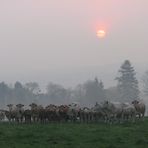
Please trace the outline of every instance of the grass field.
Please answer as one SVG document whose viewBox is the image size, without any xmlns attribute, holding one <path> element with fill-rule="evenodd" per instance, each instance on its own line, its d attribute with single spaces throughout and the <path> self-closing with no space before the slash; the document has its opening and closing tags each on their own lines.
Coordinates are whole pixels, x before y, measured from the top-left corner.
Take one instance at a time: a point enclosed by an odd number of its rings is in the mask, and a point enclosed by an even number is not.
<svg viewBox="0 0 148 148">
<path fill-rule="evenodd" d="M 147 118 L 144 122 L 130 123 L 126 123 L 121 125 L 117 124 L 118 125 L 100 124 L 64 124 L 48 124 L 44 125 L 40 124 L 22 125 L 3 123 L 0 124 L 0 148 L 148 148 L 148 120 Z"/>
</svg>

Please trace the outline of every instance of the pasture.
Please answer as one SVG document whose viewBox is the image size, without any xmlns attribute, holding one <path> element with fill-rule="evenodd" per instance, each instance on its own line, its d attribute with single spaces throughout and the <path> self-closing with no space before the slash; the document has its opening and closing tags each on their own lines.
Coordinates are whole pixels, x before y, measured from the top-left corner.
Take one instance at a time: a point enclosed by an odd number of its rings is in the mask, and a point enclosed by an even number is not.
<svg viewBox="0 0 148 148">
<path fill-rule="evenodd" d="M 76 123 L 75 124 L 71 123 L 58 123 L 38 124 L 40 123 L 34 124 L 21 124 L 11 123 L 13 124 L 5 123 L 0 123 L 0 147 L 3 148 L 148 148 L 148 119 L 145 119 L 145 121 L 138 121 L 135 123 L 113 124 L 98 123 L 93 124 L 93 123 L 88 124 Z"/>
</svg>

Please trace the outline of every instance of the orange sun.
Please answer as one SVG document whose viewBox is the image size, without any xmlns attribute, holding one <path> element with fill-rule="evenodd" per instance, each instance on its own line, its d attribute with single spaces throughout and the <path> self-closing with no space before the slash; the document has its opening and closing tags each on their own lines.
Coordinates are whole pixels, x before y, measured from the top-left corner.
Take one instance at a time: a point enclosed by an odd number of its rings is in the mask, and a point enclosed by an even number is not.
<svg viewBox="0 0 148 148">
<path fill-rule="evenodd" d="M 97 32 L 97 36 L 100 38 L 104 38 L 106 35 L 106 34 L 105 30 L 98 30 Z"/>
</svg>

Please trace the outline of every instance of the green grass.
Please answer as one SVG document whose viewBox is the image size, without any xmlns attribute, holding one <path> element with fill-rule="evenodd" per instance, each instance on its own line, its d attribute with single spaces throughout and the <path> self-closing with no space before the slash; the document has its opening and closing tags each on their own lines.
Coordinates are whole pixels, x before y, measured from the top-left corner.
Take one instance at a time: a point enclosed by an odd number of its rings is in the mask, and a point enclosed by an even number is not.
<svg viewBox="0 0 148 148">
<path fill-rule="evenodd" d="M 148 148 L 148 119 L 146 119 L 143 123 L 143 121 L 135 123 L 116 124 L 112 125 L 106 124 L 77 124 L 79 123 L 73 124 L 48 124 L 44 125 L 40 124 L 22 125 L 3 123 L 0 124 L 0 148 Z"/>
</svg>

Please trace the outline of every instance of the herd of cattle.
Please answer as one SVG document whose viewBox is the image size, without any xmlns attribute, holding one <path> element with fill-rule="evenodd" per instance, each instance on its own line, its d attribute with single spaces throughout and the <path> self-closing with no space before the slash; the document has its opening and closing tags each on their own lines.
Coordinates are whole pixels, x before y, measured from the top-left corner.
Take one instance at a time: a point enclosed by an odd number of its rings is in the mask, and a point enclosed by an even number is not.
<svg viewBox="0 0 148 148">
<path fill-rule="evenodd" d="M 51 104 L 45 107 L 33 103 L 29 105 L 30 109 L 24 109 L 24 105 L 20 104 L 15 105 L 11 104 L 7 105 L 8 109 L 9 110 L 0 110 L 0 120 L 6 120 L 6 118 L 9 122 L 26 123 L 31 123 L 38 122 L 42 123 L 59 122 L 80 122 L 84 123 L 95 122 L 106 122 L 108 123 L 119 122 L 121 123 L 127 121 L 133 121 L 133 122 L 138 119 L 143 119 L 143 118 L 145 114 L 146 107 L 142 100 L 140 101 L 135 100 L 131 103 L 123 103 L 117 102 L 105 101 L 100 103 L 96 103 L 92 108 L 84 107 L 79 108 L 81 107 L 76 103 L 72 103 L 69 105 L 62 105 L 58 106 Z"/>
</svg>

